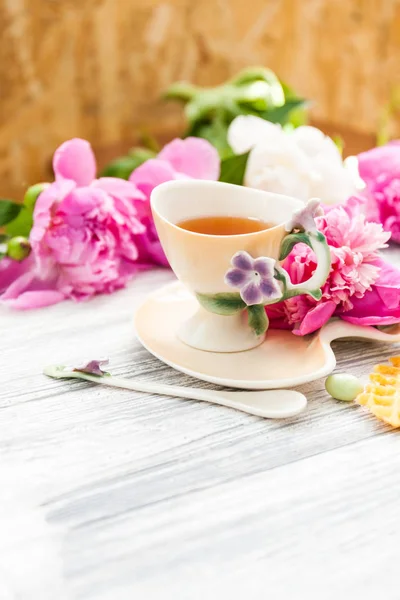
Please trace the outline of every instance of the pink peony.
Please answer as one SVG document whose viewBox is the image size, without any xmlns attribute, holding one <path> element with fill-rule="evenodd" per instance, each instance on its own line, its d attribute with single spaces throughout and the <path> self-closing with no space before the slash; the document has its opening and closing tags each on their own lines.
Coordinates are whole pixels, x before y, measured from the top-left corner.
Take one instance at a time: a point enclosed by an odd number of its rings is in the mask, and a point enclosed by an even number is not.
<svg viewBox="0 0 400 600">
<path fill-rule="evenodd" d="M 387 306 L 379 294 L 383 283 L 387 284 L 387 277 L 382 281 L 383 274 L 387 266 L 379 257 L 379 249 L 385 247 L 390 234 L 384 231 L 380 224 L 367 222 L 361 211 L 362 201 L 352 197 L 345 205 L 326 209 L 325 215 L 316 219 L 318 229 L 324 233 L 330 248 L 332 264 L 328 279 L 322 290 L 323 294 L 322 299 L 317 301 L 308 296 L 302 296 L 291 298 L 267 310 L 273 327 L 293 327 L 296 334 L 305 335 L 318 329 L 334 315 L 349 316 L 349 320 L 357 317 L 359 309 L 364 306 L 364 298 L 373 299 L 366 294 L 377 294 L 387 309 L 378 305 L 370 308 L 372 312 L 363 313 L 363 318 L 369 315 L 376 319 L 390 317 L 394 320 L 400 297 L 400 272 L 395 273 L 396 269 L 392 268 L 393 284 L 389 292 L 382 292 L 386 300 L 390 296 Z M 295 247 L 283 264 L 294 283 L 299 283 L 308 279 L 316 268 L 315 255 L 309 247 L 300 243 Z M 389 322 L 383 319 L 382 324 Z"/>
<path fill-rule="evenodd" d="M 400 244 L 400 141 L 390 143 L 385 146 L 375 148 L 366 152 L 362 153 L 358 156 L 359 171 L 361 178 L 366 182 L 366 194 L 368 198 L 368 217 L 381 223 L 385 229 L 391 232 L 391 239 Z"/>
<path fill-rule="evenodd" d="M 89 143 L 81 139 L 73 139 L 62 144 L 54 154 L 53 163 L 55 182 L 49 185 L 38 197 L 34 212 L 34 222 L 30 235 L 31 255 L 21 263 L 8 260 L 0 265 L 0 291 L 4 292 L 0 300 L 16 308 L 33 308 L 55 303 L 65 298 L 84 300 L 98 293 L 108 293 L 124 286 L 137 270 L 138 249 L 135 242 L 136 236 L 143 233 L 144 227 L 139 221 L 134 203 L 139 203 L 144 200 L 144 195 L 130 182 L 113 178 L 96 178 L 96 162 Z"/>
<path fill-rule="evenodd" d="M 150 159 L 134 170 L 129 178 L 146 197 L 146 202 L 139 201 L 135 203 L 141 223 L 146 227 L 143 234 L 137 238 L 140 255 L 140 261 L 145 263 L 149 262 L 168 266 L 168 262 L 161 247 L 154 225 L 150 207 L 150 195 L 153 189 L 159 184 L 170 180 L 191 178 L 217 180 L 220 172 L 220 159 L 217 151 L 208 141 L 198 138 L 190 137 L 183 140 L 177 139 L 166 145 L 155 159 Z"/>
</svg>

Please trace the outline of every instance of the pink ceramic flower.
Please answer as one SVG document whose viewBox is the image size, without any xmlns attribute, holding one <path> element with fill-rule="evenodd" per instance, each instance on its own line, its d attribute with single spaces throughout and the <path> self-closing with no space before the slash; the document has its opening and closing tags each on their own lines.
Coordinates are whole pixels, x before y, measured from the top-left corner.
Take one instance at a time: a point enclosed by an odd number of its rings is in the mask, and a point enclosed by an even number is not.
<svg viewBox="0 0 400 600">
<path fill-rule="evenodd" d="M 156 159 L 150 159 L 133 171 L 129 178 L 146 197 L 146 203 L 139 202 L 135 203 L 141 223 L 147 227 L 145 231 L 137 240 L 139 247 L 141 261 L 159 264 L 168 266 L 168 262 L 162 249 L 153 222 L 150 206 L 150 195 L 153 189 L 161 183 L 172 180 L 189 178 L 214 180 L 218 180 L 220 169 L 220 161 L 217 150 L 207 141 L 199 138 L 190 137 L 183 140 L 177 139 L 166 145 Z"/>
<path fill-rule="evenodd" d="M 56 180 L 41 193 L 37 200 L 34 212 L 34 223 L 30 234 L 31 254 L 23 263 L 9 262 L 3 269 L 3 278 L 0 270 L 0 291 L 3 290 L 2 301 L 16 308 L 32 308 L 52 304 L 66 298 L 84 300 L 98 293 L 108 293 L 124 286 L 137 269 L 138 250 L 135 242 L 136 236 L 143 233 L 144 227 L 138 220 L 134 203 L 143 201 L 144 197 L 132 182 L 111 178 L 95 179 L 96 169 L 95 159 L 89 143 L 81 139 L 73 139 L 62 144 L 55 153 L 53 163 Z"/>
<path fill-rule="evenodd" d="M 368 217 L 382 223 L 384 228 L 391 232 L 393 242 L 400 243 L 400 141 L 390 143 L 385 146 L 379 147 L 360 154 L 358 158 L 360 176 L 366 182 L 366 193 L 368 197 Z"/>
<path fill-rule="evenodd" d="M 400 297 L 400 273 L 390 267 L 393 276 L 392 287 L 389 292 L 382 292 L 387 300 L 386 309 L 371 305 L 372 298 L 376 300 L 381 297 L 377 291 L 382 289 L 383 265 L 388 266 L 379 258 L 379 249 L 385 247 L 390 234 L 383 231 L 382 226 L 376 223 L 366 222 L 360 209 L 361 203 L 357 198 L 351 198 L 346 205 L 329 208 L 323 217 L 317 217 L 317 228 L 325 234 L 331 253 L 332 264 L 328 279 L 322 290 L 323 294 L 321 301 L 316 301 L 307 296 L 294 297 L 268 310 L 272 326 L 281 327 L 288 325 L 294 328 L 294 333 L 304 335 L 319 329 L 333 314 L 357 319 L 359 313 L 364 317 L 370 316 L 377 320 L 384 317 L 396 318 Z M 316 268 L 315 256 L 312 250 L 304 244 L 297 244 L 283 264 L 294 283 L 299 283 L 308 279 Z M 363 314 L 358 312 L 360 307 L 368 306 Z M 364 305 L 364 298 L 368 299 L 369 304 Z M 382 324 L 388 321 L 383 319 Z"/>
</svg>

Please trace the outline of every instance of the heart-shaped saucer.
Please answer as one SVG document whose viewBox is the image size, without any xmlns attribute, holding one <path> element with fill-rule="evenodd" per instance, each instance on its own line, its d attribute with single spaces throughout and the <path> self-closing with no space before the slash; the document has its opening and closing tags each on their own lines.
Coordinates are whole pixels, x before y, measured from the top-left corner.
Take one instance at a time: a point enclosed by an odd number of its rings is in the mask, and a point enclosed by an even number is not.
<svg viewBox="0 0 400 600">
<path fill-rule="evenodd" d="M 352 337 L 392 343 L 400 341 L 400 324 L 392 326 L 384 331 L 369 327 L 356 326 L 341 320 L 332 320 L 317 333 L 303 337 L 295 336 L 289 331 L 269 329 L 264 344 L 250 350 L 233 353 L 218 353 L 202 351 L 188 346 L 178 339 L 176 333 L 182 323 L 197 310 L 197 302 L 178 281 L 154 291 L 137 310 L 134 321 L 137 337 L 146 349 L 163 362 L 176 369 L 195 378 L 223 386 L 246 389 L 272 389 L 292 387 L 323 377 L 332 372 L 336 364 L 336 359 L 330 345 L 333 340 Z"/>
</svg>

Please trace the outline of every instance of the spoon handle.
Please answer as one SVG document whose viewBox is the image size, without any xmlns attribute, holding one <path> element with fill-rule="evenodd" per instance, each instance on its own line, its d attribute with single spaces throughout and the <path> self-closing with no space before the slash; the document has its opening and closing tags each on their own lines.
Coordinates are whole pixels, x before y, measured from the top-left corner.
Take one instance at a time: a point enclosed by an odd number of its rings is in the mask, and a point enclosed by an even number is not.
<svg viewBox="0 0 400 600">
<path fill-rule="evenodd" d="M 44 374 L 57 379 L 69 378 L 80 379 L 99 384 L 153 394 L 158 394 L 203 401 L 236 409 L 246 413 L 266 418 L 286 418 L 297 414 L 306 408 L 307 401 L 304 395 L 298 392 L 290 390 L 237 391 L 214 390 L 186 387 L 133 380 L 106 375 L 102 376 L 93 375 L 80 371 L 67 370 L 66 368 L 58 366 L 49 366 L 44 369 Z"/>
</svg>

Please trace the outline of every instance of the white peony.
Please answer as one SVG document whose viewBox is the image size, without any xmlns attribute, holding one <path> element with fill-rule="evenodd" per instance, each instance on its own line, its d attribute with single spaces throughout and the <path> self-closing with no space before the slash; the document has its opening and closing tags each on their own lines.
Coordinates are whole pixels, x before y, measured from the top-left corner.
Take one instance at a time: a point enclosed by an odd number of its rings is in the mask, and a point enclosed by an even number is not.
<svg viewBox="0 0 400 600">
<path fill-rule="evenodd" d="M 228 142 L 235 153 L 240 154 L 251 150 L 247 165 L 244 182 L 246 186 L 293 196 L 305 201 L 312 197 L 319 197 L 324 204 L 342 203 L 356 191 L 351 173 L 344 165 L 340 153 L 333 140 L 314 127 L 302 126 L 290 132 L 286 132 L 280 125 L 273 124 L 258 117 L 249 115 L 236 117 L 228 129 Z"/>
</svg>

